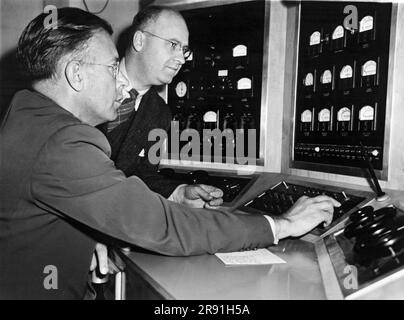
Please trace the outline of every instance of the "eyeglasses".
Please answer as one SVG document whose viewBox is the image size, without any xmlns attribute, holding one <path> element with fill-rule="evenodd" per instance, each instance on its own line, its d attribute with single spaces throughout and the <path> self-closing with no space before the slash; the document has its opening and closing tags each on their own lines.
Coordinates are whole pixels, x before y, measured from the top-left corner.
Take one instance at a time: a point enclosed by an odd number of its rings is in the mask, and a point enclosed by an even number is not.
<svg viewBox="0 0 404 320">
<path fill-rule="evenodd" d="M 80 61 L 80 62 L 85 64 L 96 65 L 108 67 L 112 72 L 112 75 L 114 79 L 116 79 L 119 72 L 119 62 L 117 62 L 111 65 L 102 64 L 89 62 L 84 61 Z"/>
<path fill-rule="evenodd" d="M 148 31 L 142 30 L 138 30 L 149 35 L 165 41 L 170 43 L 171 45 L 171 50 L 176 51 L 182 51 L 184 58 L 185 59 L 189 58 L 192 52 L 188 46 L 183 46 L 181 43 L 163 38 Z"/>
</svg>

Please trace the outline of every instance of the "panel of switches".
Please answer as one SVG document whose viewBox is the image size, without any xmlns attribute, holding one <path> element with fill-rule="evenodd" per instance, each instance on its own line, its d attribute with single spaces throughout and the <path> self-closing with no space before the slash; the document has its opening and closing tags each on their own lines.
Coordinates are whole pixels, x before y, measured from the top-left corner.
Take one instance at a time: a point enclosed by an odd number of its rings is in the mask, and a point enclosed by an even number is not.
<svg viewBox="0 0 404 320">
<path fill-rule="evenodd" d="M 348 213 L 355 209 L 366 198 L 347 193 L 344 191 L 339 191 L 327 190 L 316 187 L 311 187 L 283 181 L 257 196 L 237 209 L 251 213 L 274 215 L 274 216 L 283 214 L 292 207 L 295 202 L 302 196 L 314 197 L 320 195 L 326 195 L 335 199 L 341 203 L 340 207 L 334 209 L 333 222 L 336 222 Z M 332 223 L 329 227 L 333 226 Z"/>
<path fill-rule="evenodd" d="M 236 197 L 240 196 L 247 186 L 254 181 L 254 178 L 250 176 L 244 177 L 238 177 L 222 176 L 213 174 L 203 170 L 198 170 L 186 172 L 177 172 L 171 168 L 163 168 L 159 170 L 159 174 L 171 179 L 181 181 L 190 184 L 203 184 L 215 186 L 223 191 L 223 201 L 226 203 L 230 203 L 236 199 Z"/>
</svg>

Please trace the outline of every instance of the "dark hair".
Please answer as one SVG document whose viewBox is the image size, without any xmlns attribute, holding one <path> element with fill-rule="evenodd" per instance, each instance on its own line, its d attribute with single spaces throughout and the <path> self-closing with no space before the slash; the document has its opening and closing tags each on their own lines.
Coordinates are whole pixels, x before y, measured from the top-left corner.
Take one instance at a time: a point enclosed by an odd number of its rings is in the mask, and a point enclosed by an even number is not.
<svg viewBox="0 0 404 320">
<path fill-rule="evenodd" d="M 135 33 L 139 30 L 143 30 L 151 21 L 156 21 L 162 12 L 168 12 L 182 17 L 182 15 L 177 11 L 173 9 L 167 7 L 159 6 L 151 5 L 153 6 L 148 6 L 143 9 L 136 14 L 133 19 L 132 24 L 128 33 L 128 38 L 127 49 L 131 49 L 131 42 Z"/>
<path fill-rule="evenodd" d="M 24 30 L 19 40 L 17 51 L 17 58 L 23 73 L 32 81 L 42 80 L 51 78 L 56 72 L 57 65 L 61 58 L 70 53 L 82 50 L 86 47 L 86 43 L 93 35 L 95 31 L 103 30 L 111 35 L 113 31 L 111 25 L 104 20 L 90 13 L 77 8 L 72 8 L 66 7 L 57 10 L 57 24 L 55 29 L 50 26 L 45 26 L 45 20 L 48 14 L 42 13 L 30 22 Z"/>
</svg>

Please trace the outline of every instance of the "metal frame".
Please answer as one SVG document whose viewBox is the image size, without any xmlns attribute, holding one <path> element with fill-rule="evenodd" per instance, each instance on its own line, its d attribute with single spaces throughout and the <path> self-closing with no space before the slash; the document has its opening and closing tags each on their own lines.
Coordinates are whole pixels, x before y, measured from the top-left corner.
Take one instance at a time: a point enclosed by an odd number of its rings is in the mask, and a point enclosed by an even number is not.
<svg viewBox="0 0 404 320">
<path fill-rule="evenodd" d="M 393 2 L 392 7 L 390 33 L 389 60 L 386 101 L 386 112 L 385 121 L 383 166 L 383 170 L 375 170 L 377 178 L 387 181 L 388 179 L 388 169 L 390 145 L 391 122 L 393 89 L 394 58 L 397 20 L 398 4 Z M 290 146 L 289 168 L 294 169 L 300 169 L 353 176 L 365 177 L 361 168 L 342 166 L 296 161 L 294 159 L 295 129 L 295 123 L 293 119 L 291 125 L 292 139 Z M 297 86 L 298 52 L 299 46 L 300 24 L 301 3 L 300 1 L 296 16 L 297 26 L 297 38 L 293 61 L 295 76 L 293 80 L 293 118 L 295 120 L 296 112 Z"/>
<path fill-rule="evenodd" d="M 261 90 L 260 130 L 259 153 L 259 157 L 256 162 L 256 167 L 264 167 L 265 161 L 266 137 L 268 124 L 266 118 L 267 111 L 267 106 L 269 102 L 268 87 L 267 81 L 268 81 L 267 73 L 269 65 L 269 54 L 267 48 L 269 47 L 270 17 L 270 5 L 271 1 L 265 0 L 261 0 L 265 2 L 264 30 L 263 57 L 262 83 Z M 244 0 L 240 1 L 232 0 L 182 0 L 172 1 L 156 0 L 153 4 L 174 8 L 177 10 L 185 10 L 220 6 L 242 2 L 247 2 L 256 1 L 258 0 Z M 228 165 L 225 163 L 219 163 L 209 162 L 212 168 L 219 167 L 224 165 L 228 166 L 232 169 L 238 169 L 245 166 L 236 164 L 232 165 Z M 176 160 L 165 159 L 162 164 L 169 165 L 173 164 L 181 166 L 181 161 Z M 167 86 L 163 86 L 161 94 L 167 102 L 168 95 Z M 200 161 L 196 163 L 207 164 L 204 162 Z M 198 167 L 195 163 L 194 167 Z"/>
</svg>

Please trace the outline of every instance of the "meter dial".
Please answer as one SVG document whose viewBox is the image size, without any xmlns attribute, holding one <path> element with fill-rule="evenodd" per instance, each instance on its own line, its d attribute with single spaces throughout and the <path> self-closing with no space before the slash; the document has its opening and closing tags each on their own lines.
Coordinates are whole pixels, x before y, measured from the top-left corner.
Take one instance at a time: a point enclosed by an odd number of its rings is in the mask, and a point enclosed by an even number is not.
<svg viewBox="0 0 404 320">
<path fill-rule="evenodd" d="M 178 82 L 175 89 L 177 96 L 181 98 L 185 96 L 187 92 L 187 86 L 185 82 L 183 81 L 179 81 L 181 82 Z"/>
</svg>

